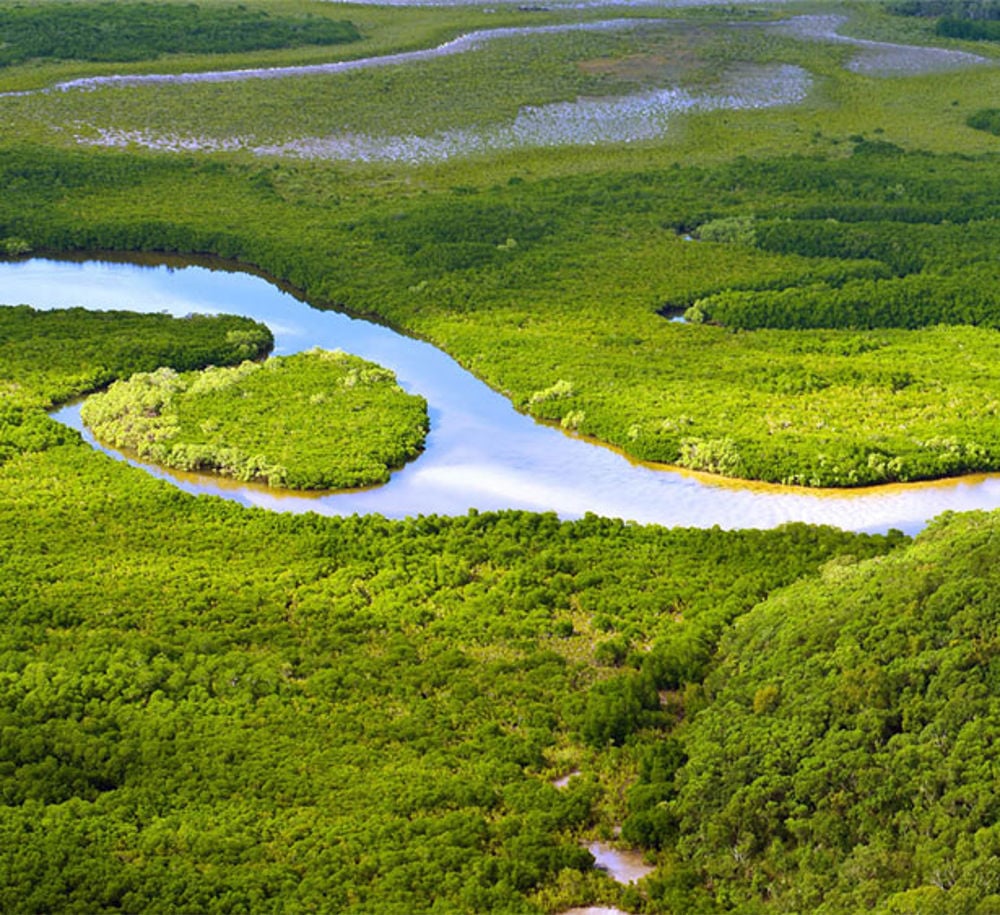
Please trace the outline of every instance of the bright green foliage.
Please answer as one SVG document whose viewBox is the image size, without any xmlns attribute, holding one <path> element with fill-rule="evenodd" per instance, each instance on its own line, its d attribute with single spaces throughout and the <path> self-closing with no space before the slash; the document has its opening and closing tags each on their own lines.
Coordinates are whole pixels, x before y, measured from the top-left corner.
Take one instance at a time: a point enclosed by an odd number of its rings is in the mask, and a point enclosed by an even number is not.
<svg viewBox="0 0 1000 915">
<path fill-rule="evenodd" d="M 354 911 L 532 911 L 527 894 L 590 861 L 571 837 L 595 818 L 595 786 L 584 781 L 564 795 L 547 784 L 548 755 L 568 740 L 582 714 L 579 692 L 602 673 L 587 660 L 589 637 L 551 638 L 558 621 L 570 617 L 587 633 L 593 607 L 641 641 L 661 623 L 657 608 L 695 603 L 706 580 L 714 593 L 742 601 L 740 579 L 766 562 L 772 586 L 822 559 L 874 540 L 797 526 L 781 532 L 667 531 L 593 519 L 577 523 L 520 513 L 390 523 L 380 519 L 286 518 L 183 495 L 76 446 L 26 457 L 0 476 L 1 607 L 5 621 L 0 695 L 6 735 L 2 745 L 3 909 L 10 912 L 118 906 L 127 910 L 241 907 Z"/>
<path fill-rule="evenodd" d="M 756 239 L 755 225 L 752 217 L 744 216 L 730 216 L 705 222 L 698 228 L 698 238 L 704 241 L 753 245 Z"/>
<path fill-rule="evenodd" d="M 0 67 L 21 63 L 31 59 L 47 58 L 121 62 L 153 59 L 168 53 L 208 53 L 233 52 L 312 45 L 330 45 L 359 40 L 360 36 L 354 24 L 311 15 L 295 18 L 270 15 L 265 9 L 173 3 L 103 3 L 54 3 L 0 6 Z"/>
<path fill-rule="evenodd" d="M 885 182 L 874 194 L 870 188 L 863 199 L 847 206 L 834 194 L 788 207 L 780 218 L 707 221 L 698 231 L 703 239 L 757 245 L 768 252 L 840 260 L 843 268 L 824 277 L 804 277 L 798 282 L 734 285 L 695 301 L 700 318 L 743 329 L 777 328 L 784 329 L 833 328 L 873 329 L 890 327 L 917 328 L 939 324 L 999 326 L 1000 306 L 996 291 L 999 278 L 994 255 L 1000 236 L 992 210 L 996 203 L 996 188 L 983 187 L 978 195 L 947 197 L 945 186 L 913 173 L 922 156 L 907 161 L 899 148 L 885 142 L 857 139 L 850 163 L 870 181 Z M 819 172 L 805 162 L 798 183 L 818 186 Z M 825 167 L 827 181 L 841 181 L 842 169 Z"/>
<path fill-rule="evenodd" d="M 27 306 L 0 307 L 0 464 L 21 451 L 42 450 L 75 437 L 63 427 L 49 419 L 42 410 L 140 371 L 149 371 L 163 365 L 185 371 L 210 364 L 225 364 L 265 355 L 274 343 L 269 329 L 247 318 L 228 316 L 190 316 L 181 320 L 158 314 L 149 315 L 121 312 L 93 312 L 77 309 L 39 312 Z"/>
<path fill-rule="evenodd" d="M 819 580 L 805 582 L 774 596 L 740 620 L 723 642 L 721 666 L 705 681 L 705 706 L 683 734 L 683 748 L 689 759 L 669 785 L 679 793 L 669 808 L 682 857 L 714 891 L 721 908 L 753 912 L 766 899 L 768 912 L 914 911 L 991 912 L 1000 907 L 1000 799 L 996 796 L 997 731 L 1000 726 L 1000 590 L 996 516 L 971 515 L 940 518 L 910 549 L 869 563 L 832 562 Z"/>
<path fill-rule="evenodd" d="M 774 532 L 668 531 L 590 517 L 574 523 L 521 512 L 413 519 L 284 517 L 188 496 L 91 451 L 45 417 L 40 405 L 133 371 L 217 363 L 218 336 L 190 365 L 176 324 L 161 347 L 139 323 L 124 342 L 48 367 L 82 332 L 33 350 L 26 337 L 3 352 L 4 398 L 0 424 L 0 909 L 6 911 L 557 912 L 589 901 L 654 912 L 996 913 L 997 899 L 995 516 L 945 519 L 915 545 L 869 563 L 901 542 L 795 525 Z M 522 407 L 648 457 L 763 478 L 846 484 L 997 467 L 998 337 L 992 329 L 1000 181 L 991 114 L 968 116 L 999 92 L 998 68 L 886 79 L 844 69 L 852 47 L 717 25 L 727 8 L 672 29 L 530 37 L 413 68 L 363 70 L 334 85 L 329 78 L 4 97 L 0 149 L 0 249 L 212 253 L 256 265 L 321 301 L 376 315 L 439 344 Z M 779 61 L 807 67 L 815 78 L 808 103 L 779 110 L 708 112 L 673 119 L 662 139 L 614 147 L 512 151 L 424 167 L 252 159 L 248 153 L 172 155 L 66 149 L 104 126 L 218 138 L 433 131 L 507 123 L 521 107 L 684 84 L 711 88 L 721 68 Z M 469 28 L 559 22 L 559 11 L 361 8 L 367 38 L 350 48 L 359 55 L 431 46 Z M 656 849 L 661 867 L 642 889 L 621 890 L 593 871 L 579 841 L 624 820 L 623 839 Z M 768 298 L 788 287 L 781 326 L 757 331 L 666 322 L 659 314 L 717 296 Z M 853 4 L 847 29 L 879 38 L 930 37 L 931 24 L 887 16 L 881 4 Z M 102 67 L 46 61 L 3 69 L 4 89 L 34 88 Z M 328 59 L 328 49 L 247 54 L 239 64 Z M 806 330 L 794 301 L 813 303 L 836 327 Z M 938 16 L 990 5 L 916 0 Z M 71 5 L 29 4 L 21 16 L 63 14 Z M 164 69 L 218 66 L 206 58 L 160 61 Z M 574 767 L 586 773 L 560 792 L 549 781 Z M 982 327 L 926 326 L 940 320 L 977 321 Z M 257 14 L 208 4 L 235 20 Z"/>
<path fill-rule="evenodd" d="M 637 780 L 628 793 L 628 814 L 622 828 L 623 838 L 639 847 L 659 849 L 669 846 L 676 840 L 678 832 L 676 814 L 669 804 L 676 796 L 675 775 L 688 758 L 683 746 L 676 738 L 672 737 L 644 744 Z"/>
<path fill-rule="evenodd" d="M 979 110 L 968 117 L 967 122 L 970 127 L 981 130 L 1000 136 L 1000 109 L 994 108 L 988 108 Z"/>
<path fill-rule="evenodd" d="M 886 327 L 916 328 L 938 324 L 984 325 L 996 329 L 1000 324 L 1000 271 L 992 266 L 976 270 L 971 268 L 956 276 L 918 274 L 897 279 L 851 280 L 838 287 L 822 283 L 779 290 L 728 291 L 700 299 L 696 304 L 705 320 L 714 320 L 726 326 L 747 329 L 774 328 L 793 329 L 842 327 L 856 329 L 876 329 Z"/>
<path fill-rule="evenodd" d="M 21 452 L 45 450 L 75 437 L 41 411 L 135 373 L 166 365 L 185 370 L 212 364 L 221 365 L 267 354 L 274 342 L 270 329 L 245 317 L 193 315 L 180 319 L 162 315 L 141 315 L 130 312 L 94 312 L 76 308 L 59 311 L 38 311 L 25 305 L 0 308 L 0 464 Z"/>
<path fill-rule="evenodd" d="M 566 868 L 588 867 L 572 836 L 595 818 L 593 789 L 583 783 L 564 796 L 546 784 L 547 757 L 587 718 L 580 691 L 602 674 L 587 658 L 592 607 L 641 642 L 663 625 L 662 608 L 706 603 L 702 589 L 746 608 L 745 575 L 767 589 L 843 550 L 879 548 L 878 540 L 797 526 L 778 532 L 667 531 L 593 519 L 575 523 L 521 513 L 390 523 L 380 519 L 286 518 L 185 496 L 78 446 L 25 457 L 0 475 L 3 639 L 3 786 L 4 911 L 110 906 L 212 911 L 222 898 L 234 906 L 372 912 L 409 910 L 532 911 L 525 896 Z M 570 617 L 582 635 L 552 639 L 559 621 Z"/>
<path fill-rule="evenodd" d="M 428 424 L 425 400 L 403 392 L 390 371 L 345 353 L 315 350 L 308 353 L 179 375 L 169 368 L 135 375 L 90 398 L 82 407 L 82 417 L 103 442 L 132 451 L 159 464 L 184 470 L 214 470 L 243 481 L 264 480 L 270 485 L 296 489 L 334 489 L 385 483 L 391 472 L 421 451 Z"/>
<path fill-rule="evenodd" d="M 849 486 L 945 476 L 1000 468 L 998 337 L 993 329 L 997 231 L 990 219 L 1000 206 L 997 158 L 910 154 L 860 139 L 847 159 L 789 157 L 700 168 L 671 168 L 515 182 L 479 190 L 459 187 L 382 200 L 328 187 L 323 167 L 224 163 L 217 160 L 24 150 L 0 153 L 0 168 L 11 191 L 0 200 L 0 237 L 17 237 L 38 248 L 210 251 L 252 262 L 300 287 L 316 302 L 334 301 L 358 313 L 373 313 L 440 345 L 524 410 L 621 447 L 637 457 L 737 476 L 808 485 Z M 818 303 L 814 310 L 785 308 L 777 323 L 808 323 L 829 313 L 831 322 L 879 326 L 877 332 L 842 329 L 732 331 L 724 327 L 670 323 L 657 313 L 715 297 L 751 302 Z M 683 240 L 697 226 L 754 212 L 752 244 Z M 934 325 L 940 320 L 979 321 L 984 327 Z M 214 218 L 213 199 L 228 215 L 224 225 Z M 862 310 L 833 312 L 847 298 Z"/>
<path fill-rule="evenodd" d="M 0 469 L 0 828 L 0 906 L 5 912 L 154 911 L 532 912 L 536 890 L 619 899 L 612 883 L 582 876 L 592 862 L 577 838 L 601 818 L 602 783 L 590 776 L 559 792 L 551 784 L 553 761 L 568 751 L 600 772 L 615 748 L 676 719 L 654 687 L 679 671 L 694 630 L 703 642 L 766 595 L 842 554 L 880 555 L 900 541 L 798 525 L 774 531 L 667 530 L 590 517 L 577 522 L 520 512 L 390 522 L 378 517 L 337 519 L 249 511 L 223 500 L 192 498 L 69 437 L 15 453 Z M 637 646 L 669 642 L 655 668 L 618 670 L 621 655 L 594 650 L 610 638 Z M 46 400 L 69 383 L 51 372 L 36 395 Z"/>
<path fill-rule="evenodd" d="M 0 307 L 0 392 L 6 400 L 50 407 L 138 372 L 148 372 L 165 365 L 182 372 L 212 364 L 223 365 L 263 356 L 273 347 L 273 337 L 267 327 L 244 317 L 191 315 L 180 319 L 161 314 L 141 314 L 119 311 L 91 312 L 82 308 L 42 311 L 26 306 Z"/>
</svg>

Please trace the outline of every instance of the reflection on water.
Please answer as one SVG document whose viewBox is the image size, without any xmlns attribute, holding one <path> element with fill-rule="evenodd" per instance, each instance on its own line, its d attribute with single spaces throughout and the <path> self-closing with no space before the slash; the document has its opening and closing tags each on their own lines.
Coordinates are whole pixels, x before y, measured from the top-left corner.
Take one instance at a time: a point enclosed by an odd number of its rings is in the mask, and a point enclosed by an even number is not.
<svg viewBox="0 0 1000 915">
<path fill-rule="evenodd" d="M 588 849 L 594 857 L 596 867 L 607 872 L 615 881 L 625 884 L 635 883 L 652 873 L 655 868 L 645 862 L 643 854 L 638 851 L 616 849 L 601 842 L 593 842 L 588 845 Z"/>
<path fill-rule="evenodd" d="M 142 267 L 121 263 L 34 261 L 0 264 L 0 287 L 5 303 L 52 307 L 123 308 L 180 315 L 206 311 L 244 314 L 269 324 L 275 336 L 278 355 L 318 346 L 343 349 L 392 368 L 404 387 L 427 398 L 432 423 L 425 453 L 395 474 L 387 485 L 369 490 L 321 496 L 281 493 L 213 478 L 152 471 L 191 493 L 215 495 L 274 510 L 331 514 L 378 513 L 391 517 L 513 508 L 554 512 L 571 519 L 587 512 L 645 523 L 706 527 L 773 527 L 793 519 L 866 531 L 884 531 L 893 527 L 912 533 L 941 511 L 1000 507 L 1000 477 L 987 476 L 850 491 L 820 491 L 733 481 L 639 464 L 614 451 L 533 421 L 430 344 L 407 338 L 387 328 L 332 312 L 317 311 L 261 278 L 244 273 L 198 268 Z M 79 427 L 78 407 L 60 411 L 57 418 Z"/>
</svg>

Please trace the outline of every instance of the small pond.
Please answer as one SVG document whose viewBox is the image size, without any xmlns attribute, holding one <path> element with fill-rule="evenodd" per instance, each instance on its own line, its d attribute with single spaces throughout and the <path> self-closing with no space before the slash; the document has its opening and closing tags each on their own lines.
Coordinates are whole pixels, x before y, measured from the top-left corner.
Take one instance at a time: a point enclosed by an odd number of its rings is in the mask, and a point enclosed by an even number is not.
<svg viewBox="0 0 1000 915">
<path fill-rule="evenodd" d="M 604 871 L 617 882 L 625 884 L 631 884 L 635 883 L 652 873 L 655 868 L 646 863 L 642 852 L 631 850 L 620 850 L 601 842 L 593 842 L 588 845 L 588 850 L 594 856 L 596 868 Z"/>
</svg>

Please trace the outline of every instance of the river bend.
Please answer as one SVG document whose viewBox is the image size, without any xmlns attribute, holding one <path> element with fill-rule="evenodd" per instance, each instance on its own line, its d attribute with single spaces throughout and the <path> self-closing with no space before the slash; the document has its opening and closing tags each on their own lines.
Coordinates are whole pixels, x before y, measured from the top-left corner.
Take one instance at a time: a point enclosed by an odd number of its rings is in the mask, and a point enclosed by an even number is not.
<svg viewBox="0 0 1000 915">
<path fill-rule="evenodd" d="M 832 524 L 846 529 L 874 532 L 897 528 L 913 534 L 940 512 L 1000 507 L 1000 475 L 843 491 L 822 491 L 729 481 L 636 463 L 615 451 L 533 421 L 435 347 L 384 327 L 335 312 L 316 310 L 258 276 L 201 267 L 142 267 L 125 263 L 32 260 L 0 264 L 0 299 L 7 304 L 29 304 L 37 308 L 75 306 L 184 314 L 203 312 L 243 314 L 268 324 L 276 338 L 275 354 L 288 354 L 316 346 L 349 351 L 393 369 L 404 387 L 427 398 L 432 423 L 425 452 L 383 486 L 363 491 L 311 496 L 237 484 L 214 477 L 174 473 L 150 466 L 145 469 L 193 494 L 214 494 L 248 505 L 283 511 L 330 514 L 377 513 L 394 517 L 514 508 L 555 512 L 568 519 L 591 513 L 645 523 L 705 527 L 772 527 L 791 521 Z M 55 414 L 60 421 L 81 429 L 78 407 L 66 407 Z"/>
</svg>

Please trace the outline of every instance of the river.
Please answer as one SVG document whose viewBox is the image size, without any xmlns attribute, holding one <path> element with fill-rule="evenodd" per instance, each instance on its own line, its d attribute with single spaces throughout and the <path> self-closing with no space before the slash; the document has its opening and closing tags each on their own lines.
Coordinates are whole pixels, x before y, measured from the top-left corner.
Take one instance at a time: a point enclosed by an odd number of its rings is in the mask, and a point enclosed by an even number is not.
<svg viewBox="0 0 1000 915">
<path fill-rule="evenodd" d="M 93 261 L 79 262 L 32 259 L 0 264 L 0 301 L 43 308 L 80 306 L 182 315 L 195 312 L 243 314 L 266 323 L 275 335 L 275 354 L 288 354 L 316 346 L 349 351 L 393 369 L 404 388 L 428 399 L 431 427 L 425 452 L 380 487 L 355 492 L 305 496 L 146 466 L 146 470 L 194 494 L 210 494 L 273 510 L 329 514 L 376 513 L 393 517 L 514 508 L 553 512 L 570 519 L 589 512 L 644 523 L 705 527 L 772 527 L 791 521 L 831 524 L 846 529 L 879 533 L 894 527 L 913 534 L 941 511 L 1000 507 L 1000 477 L 993 475 L 855 490 L 815 490 L 731 481 L 638 463 L 614 450 L 533 421 L 435 347 L 382 326 L 334 312 L 317 310 L 259 276 L 203 266 L 153 266 Z M 53 414 L 61 421 L 80 430 L 79 407 L 68 406 Z"/>
</svg>

